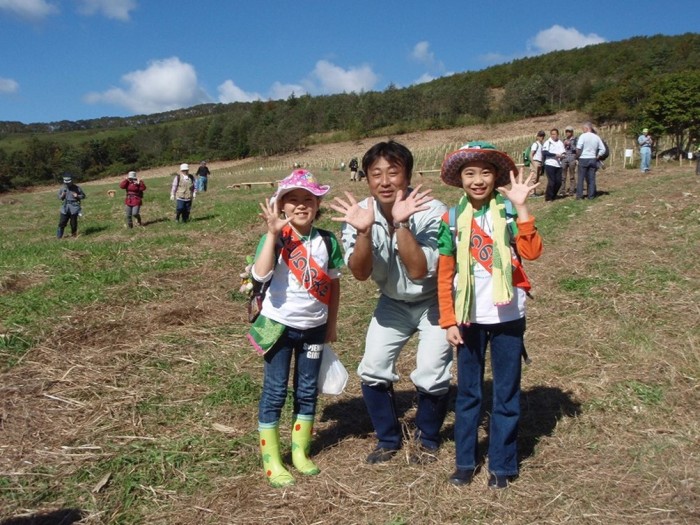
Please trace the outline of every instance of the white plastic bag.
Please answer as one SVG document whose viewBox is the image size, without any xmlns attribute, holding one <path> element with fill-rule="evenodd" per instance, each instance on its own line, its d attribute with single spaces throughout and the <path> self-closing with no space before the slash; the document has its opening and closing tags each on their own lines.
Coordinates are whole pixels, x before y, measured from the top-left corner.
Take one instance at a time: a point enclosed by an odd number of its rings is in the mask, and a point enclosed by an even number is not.
<svg viewBox="0 0 700 525">
<path fill-rule="evenodd" d="M 318 387 L 320 392 L 324 394 L 335 395 L 341 394 L 344 390 L 348 380 L 348 373 L 336 354 L 329 344 L 325 344 L 323 349 L 318 381 Z"/>
</svg>

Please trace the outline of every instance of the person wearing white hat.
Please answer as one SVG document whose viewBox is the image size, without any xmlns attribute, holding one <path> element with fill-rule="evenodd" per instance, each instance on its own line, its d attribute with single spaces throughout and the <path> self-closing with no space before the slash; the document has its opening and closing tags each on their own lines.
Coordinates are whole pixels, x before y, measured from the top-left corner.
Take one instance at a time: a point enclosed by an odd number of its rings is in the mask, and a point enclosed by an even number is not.
<svg viewBox="0 0 700 525">
<path fill-rule="evenodd" d="M 60 209 L 60 217 L 57 232 L 57 238 L 62 239 L 65 227 L 70 221 L 71 233 L 72 238 L 77 236 L 78 222 L 78 218 L 81 214 L 81 201 L 87 197 L 79 186 L 73 182 L 73 178 L 71 174 L 65 173 L 62 178 L 63 183 L 61 187 L 58 191 L 58 198 L 62 201 L 62 205 Z"/>
<path fill-rule="evenodd" d="M 142 226 L 140 211 L 143 197 L 143 193 L 146 189 L 145 183 L 139 179 L 135 171 L 130 171 L 126 177 L 120 184 L 120 189 L 126 190 L 125 208 L 126 226 L 133 229 L 133 219 L 135 218 L 138 226 Z"/>
<path fill-rule="evenodd" d="M 650 171 L 651 156 L 652 152 L 653 140 L 650 134 L 648 128 L 644 128 L 641 135 L 638 138 L 638 142 L 640 149 L 641 164 L 640 165 L 641 172 L 645 173 Z"/>
<path fill-rule="evenodd" d="M 174 176 L 173 182 L 171 188 L 171 194 L 170 199 L 176 201 L 176 215 L 175 219 L 177 223 L 182 219 L 182 224 L 189 221 L 192 202 L 195 198 L 197 193 L 194 178 L 189 172 L 189 165 L 186 163 L 181 163 L 179 173 Z"/>
</svg>

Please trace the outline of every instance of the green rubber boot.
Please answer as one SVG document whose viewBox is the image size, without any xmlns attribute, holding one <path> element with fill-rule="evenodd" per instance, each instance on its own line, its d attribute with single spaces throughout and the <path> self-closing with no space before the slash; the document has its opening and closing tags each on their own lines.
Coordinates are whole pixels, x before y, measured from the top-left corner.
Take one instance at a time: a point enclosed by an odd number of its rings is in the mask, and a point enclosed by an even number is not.
<svg viewBox="0 0 700 525">
<path fill-rule="evenodd" d="M 259 427 L 260 442 L 260 446 L 264 470 L 270 485 L 276 488 L 286 487 L 295 483 L 294 478 L 285 467 L 282 462 L 279 444 L 279 434 L 278 423 L 271 427 Z"/>
<path fill-rule="evenodd" d="M 293 419 L 292 438 L 292 460 L 294 467 L 304 475 L 317 475 L 321 470 L 307 457 L 310 451 L 313 422 L 313 416 L 295 415 Z"/>
</svg>

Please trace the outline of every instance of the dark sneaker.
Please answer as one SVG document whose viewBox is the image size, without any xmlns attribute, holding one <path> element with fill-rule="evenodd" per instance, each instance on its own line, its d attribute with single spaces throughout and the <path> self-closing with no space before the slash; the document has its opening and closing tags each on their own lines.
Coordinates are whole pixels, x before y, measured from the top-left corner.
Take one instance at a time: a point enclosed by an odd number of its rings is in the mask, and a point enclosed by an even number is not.
<svg viewBox="0 0 700 525">
<path fill-rule="evenodd" d="M 390 449 L 379 447 L 377 447 L 366 457 L 366 463 L 373 464 L 385 462 L 391 460 L 398 451 L 399 450 L 394 449 Z"/>
<path fill-rule="evenodd" d="M 474 474 L 474 470 L 468 469 L 458 469 L 448 478 L 448 482 L 456 486 L 461 486 L 470 484 L 473 480 Z"/>
<path fill-rule="evenodd" d="M 504 489 L 508 487 L 509 483 L 513 481 L 517 476 L 513 476 L 499 475 L 494 473 L 490 473 L 488 481 L 488 488 L 493 489 Z"/>
</svg>

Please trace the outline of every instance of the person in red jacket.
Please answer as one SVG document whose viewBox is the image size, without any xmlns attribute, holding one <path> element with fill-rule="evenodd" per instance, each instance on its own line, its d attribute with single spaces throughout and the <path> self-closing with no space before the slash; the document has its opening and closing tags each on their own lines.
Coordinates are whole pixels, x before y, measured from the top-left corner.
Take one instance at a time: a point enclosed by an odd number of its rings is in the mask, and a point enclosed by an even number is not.
<svg viewBox="0 0 700 525">
<path fill-rule="evenodd" d="M 524 181 L 511 158 L 487 142 L 472 142 L 447 155 L 441 169 L 441 178 L 446 184 L 459 187 L 463 193 L 458 205 L 445 213 L 438 230 L 438 282 L 439 324 L 446 332 L 447 341 L 457 352 L 457 395 L 455 403 L 455 431 L 456 469 L 448 481 L 456 486 L 470 483 L 478 466 L 478 431 L 482 401 L 486 348 L 490 346 L 493 381 L 493 406 L 490 418 L 488 456 L 489 488 L 505 488 L 518 474 L 517 437 L 520 413 L 521 356 L 524 350 L 525 302 L 530 285 L 520 259 L 534 260 L 542 253 L 542 240 L 526 205 L 527 199 L 536 186 L 534 169 Z"/>
<path fill-rule="evenodd" d="M 120 188 L 126 190 L 125 208 L 126 226 L 133 229 L 133 219 L 135 218 L 138 226 L 142 226 L 140 211 L 143 198 L 143 193 L 146 189 L 145 183 L 137 177 L 136 171 L 130 171 L 124 180 L 121 181 Z"/>
</svg>

